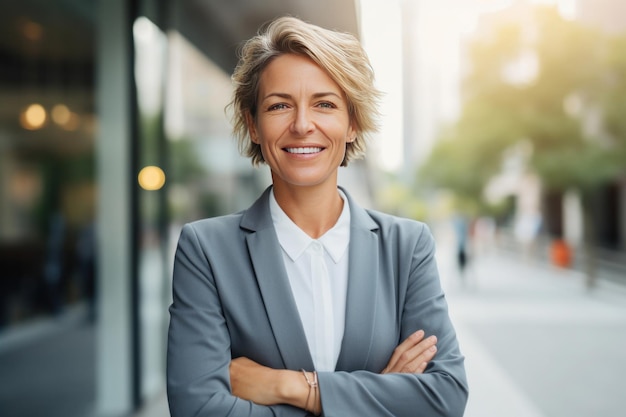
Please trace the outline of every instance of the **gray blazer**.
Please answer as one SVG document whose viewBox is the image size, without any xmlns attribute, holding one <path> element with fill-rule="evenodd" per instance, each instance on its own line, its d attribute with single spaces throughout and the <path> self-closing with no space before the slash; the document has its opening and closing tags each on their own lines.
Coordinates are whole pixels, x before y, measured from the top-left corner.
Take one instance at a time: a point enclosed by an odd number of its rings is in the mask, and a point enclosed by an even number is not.
<svg viewBox="0 0 626 417">
<path fill-rule="evenodd" d="M 170 308 L 167 362 L 167 386 L 169 405 L 172 417 L 306 416 L 306 411 L 287 405 L 262 406 L 234 397 L 230 390 L 229 365 L 231 358 L 243 356 L 275 369 L 313 370 L 313 363 L 283 263 L 281 252 L 269 210 L 269 187 L 248 210 L 236 214 L 201 220 L 185 225 L 181 233 L 175 258 L 173 276 L 173 302 Z M 325 417 L 432 416 L 463 416 L 468 394 L 464 363 L 448 313 L 446 300 L 440 284 L 434 256 L 434 240 L 428 228 L 422 223 L 363 209 L 345 191 L 350 205 L 351 223 L 349 250 L 349 272 L 345 332 L 335 372 L 319 372 L 319 388 Z M 398 344 L 419 328 L 438 337 L 438 352 L 423 374 L 380 374 Z"/>
</svg>

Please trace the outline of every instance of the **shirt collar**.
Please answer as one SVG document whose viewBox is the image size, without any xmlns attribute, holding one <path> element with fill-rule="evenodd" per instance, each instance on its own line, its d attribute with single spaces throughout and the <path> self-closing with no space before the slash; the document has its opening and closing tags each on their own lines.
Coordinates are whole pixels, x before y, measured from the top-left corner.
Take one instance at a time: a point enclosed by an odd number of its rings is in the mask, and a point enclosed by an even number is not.
<svg viewBox="0 0 626 417">
<path fill-rule="evenodd" d="M 309 236 L 290 219 L 278 204 L 271 189 L 269 201 L 271 215 L 280 245 L 292 261 L 296 261 L 308 247 L 314 239 Z M 345 253 L 349 244 L 350 232 L 350 213 L 348 200 L 342 190 L 338 189 L 340 195 L 344 202 L 342 211 L 335 225 L 317 240 L 322 244 L 335 263 L 338 263 Z"/>
</svg>

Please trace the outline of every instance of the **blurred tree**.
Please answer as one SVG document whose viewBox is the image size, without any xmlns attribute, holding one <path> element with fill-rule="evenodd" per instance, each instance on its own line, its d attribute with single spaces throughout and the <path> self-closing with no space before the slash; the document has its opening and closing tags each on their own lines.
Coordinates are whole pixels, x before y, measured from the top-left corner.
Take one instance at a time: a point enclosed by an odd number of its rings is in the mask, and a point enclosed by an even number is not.
<svg viewBox="0 0 626 417">
<path fill-rule="evenodd" d="M 608 42 L 606 58 L 606 66 L 607 70 L 605 80 L 605 91 L 607 91 L 603 98 L 603 106 L 604 124 L 607 132 L 617 149 L 616 155 L 622 163 L 622 169 L 625 169 L 626 161 L 626 33 L 611 37 Z"/>
<path fill-rule="evenodd" d="M 626 36 L 609 37 L 577 22 L 563 19 L 553 7 L 540 7 L 533 16 L 534 24 L 508 23 L 497 28 L 488 36 L 475 39 L 470 45 L 468 54 L 471 68 L 464 81 L 464 104 L 459 121 L 444 130 L 429 159 L 419 171 L 419 179 L 435 186 L 451 190 L 462 200 L 473 200 L 476 207 L 483 207 L 483 192 L 487 183 L 501 171 L 504 154 L 516 144 L 525 143 L 531 145 L 526 168 L 539 175 L 545 192 L 563 192 L 576 189 L 581 196 L 585 213 L 586 245 L 591 252 L 594 235 L 589 219 L 592 191 L 616 179 L 623 174 L 626 157 L 626 45 Z M 594 279 L 592 252 L 588 270 L 588 284 L 592 287 Z"/>
<path fill-rule="evenodd" d="M 486 184 L 501 170 L 502 154 L 519 139 L 523 137 L 520 114 L 524 101 L 522 96 L 524 92 L 522 88 L 506 81 L 504 70 L 522 51 L 522 33 L 519 27 L 514 25 L 504 25 L 498 28 L 494 36 L 471 44 L 468 53 L 472 68 L 464 80 L 463 92 L 465 99 L 463 110 L 459 120 L 454 124 L 443 129 L 442 133 L 429 158 L 421 168 L 418 177 L 420 183 L 450 190 L 454 193 L 457 209 L 469 215 L 477 215 L 490 211 L 490 205 L 484 201 L 483 192 Z"/>
<path fill-rule="evenodd" d="M 599 103 L 608 93 L 606 86 L 606 77 L 609 73 L 606 63 L 607 40 L 603 34 L 586 27 L 576 22 L 562 19 L 556 9 L 538 9 L 537 18 L 537 40 L 534 46 L 540 67 L 536 78 L 525 91 L 524 132 L 533 145 L 532 167 L 540 176 L 545 188 L 552 190 L 576 189 L 584 194 L 614 178 L 619 174 L 619 161 L 615 156 L 615 148 L 603 138 L 605 134 L 601 126 L 593 125 L 593 120 L 599 109 Z"/>
</svg>

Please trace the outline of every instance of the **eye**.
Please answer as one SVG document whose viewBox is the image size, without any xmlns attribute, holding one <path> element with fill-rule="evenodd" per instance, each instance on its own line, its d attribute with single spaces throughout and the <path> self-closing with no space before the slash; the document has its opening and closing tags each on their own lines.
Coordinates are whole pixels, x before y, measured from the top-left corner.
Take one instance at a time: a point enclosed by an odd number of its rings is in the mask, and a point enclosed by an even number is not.
<svg viewBox="0 0 626 417">
<path fill-rule="evenodd" d="M 316 106 L 323 108 L 329 109 L 333 109 L 337 107 L 332 102 L 324 101 L 325 102 L 321 102 Z"/>
<path fill-rule="evenodd" d="M 287 105 L 283 103 L 277 103 L 272 105 L 267 109 L 270 111 L 278 110 L 282 110 L 287 108 Z"/>
</svg>

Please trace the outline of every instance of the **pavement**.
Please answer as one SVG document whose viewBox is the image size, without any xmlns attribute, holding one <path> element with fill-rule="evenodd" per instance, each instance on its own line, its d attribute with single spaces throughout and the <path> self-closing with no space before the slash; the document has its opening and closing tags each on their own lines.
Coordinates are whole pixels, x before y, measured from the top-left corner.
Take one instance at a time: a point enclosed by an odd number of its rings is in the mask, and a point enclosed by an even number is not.
<svg viewBox="0 0 626 417">
<path fill-rule="evenodd" d="M 86 306 L 78 305 L 67 309 L 57 316 L 30 320 L 28 324 L 13 327 L 0 333 L 0 417 L 92 417 L 95 401 L 95 325 L 87 319 L 88 313 Z"/>
<path fill-rule="evenodd" d="M 626 373 L 626 285 L 617 285 L 602 280 L 595 290 L 587 291 L 582 273 L 550 266 L 545 260 L 533 261 L 514 251 L 485 247 L 473 252 L 467 269 L 461 274 L 454 263 L 453 245 L 447 233 L 437 234 L 439 268 L 466 365 L 470 387 L 470 395 L 465 417 L 617 417 L 626 415 L 626 397 L 622 378 Z M 92 415 L 95 388 L 94 367 L 95 335 L 94 326 L 83 321 L 84 314 L 78 309 L 53 320 L 40 322 L 0 335 L 0 415 L 8 417 L 54 416 L 83 417 Z M 161 393 L 131 417 L 168 417 L 166 397 Z"/>
<path fill-rule="evenodd" d="M 626 399 L 622 377 L 626 371 L 626 286 L 601 280 L 593 291 L 586 290 L 584 273 L 554 267 L 545 262 L 526 259 L 520 252 L 500 250 L 493 247 L 474 252 L 467 269 L 462 275 L 449 259 L 454 259 L 449 240 L 442 238 L 438 256 L 442 279 L 466 364 L 470 388 L 470 395 L 465 417 L 589 417 L 626 415 Z"/>
</svg>

